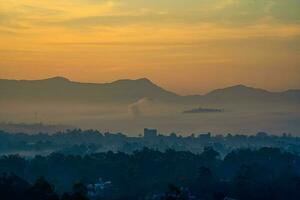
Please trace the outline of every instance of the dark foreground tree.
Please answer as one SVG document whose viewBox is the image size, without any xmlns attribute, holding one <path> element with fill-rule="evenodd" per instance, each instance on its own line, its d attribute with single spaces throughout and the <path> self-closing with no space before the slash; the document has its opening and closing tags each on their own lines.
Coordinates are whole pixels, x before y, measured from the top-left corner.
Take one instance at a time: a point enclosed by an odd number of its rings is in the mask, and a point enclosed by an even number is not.
<svg viewBox="0 0 300 200">
<path fill-rule="evenodd" d="M 42 176 L 41 178 L 37 179 L 35 183 L 32 187 L 30 187 L 26 193 L 25 198 L 27 198 L 29 200 L 42 200 L 40 199 L 47 200 L 59 200 L 59 198 L 57 194 L 55 193 L 54 188 L 51 184 L 46 181 Z"/>
</svg>

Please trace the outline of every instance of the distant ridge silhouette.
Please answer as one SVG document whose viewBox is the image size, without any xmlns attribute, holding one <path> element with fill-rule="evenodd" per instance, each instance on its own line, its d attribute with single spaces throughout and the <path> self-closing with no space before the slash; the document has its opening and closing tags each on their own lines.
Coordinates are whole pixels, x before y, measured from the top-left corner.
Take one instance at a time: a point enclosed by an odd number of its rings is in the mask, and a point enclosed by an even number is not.
<svg viewBox="0 0 300 200">
<path fill-rule="evenodd" d="M 0 79 L 0 93 L 1 91 L 0 101 L 39 101 L 71 102 L 92 103 L 105 102 L 110 103 L 112 102 L 131 103 L 143 98 L 147 97 L 160 100 L 164 102 L 168 102 L 179 97 L 177 94 L 168 91 L 156 85 L 148 79 L 144 78 L 133 80 L 127 79 L 119 80 L 109 83 L 86 83 L 74 82 L 62 77 L 55 77 L 41 80 L 8 80 Z"/>
<path fill-rule="evenodd" d="M 146 97 L 154 99 L 161 102 L 170 103 L 191 103 L 195 104 L 200 103 L 247 103 L 251 102 L 260 103 L 282 103 L 287 104 L 300 102 L 300 90 L 289 90 L 281 92 L 272 92 L 258 88 L 254 88 L 243 85 L 238 85 L 214 90 L 204 95 L 198 95 L 182 96 L 170 91 L 166 90 L 155 84 L 150 80 L 146 78 L 142 78 L 133 80 L 129 79 L 123 79 L 108 83 L 85 83 L 75 82 L 63 77 L 53 77 L 48 79 L 36 80 L 14 80 L 0 79 L 0 93 L 1 91 L 0 101 L 48 102 L 67 102 L 90 103 L 131 103 Z"/>
</svg>

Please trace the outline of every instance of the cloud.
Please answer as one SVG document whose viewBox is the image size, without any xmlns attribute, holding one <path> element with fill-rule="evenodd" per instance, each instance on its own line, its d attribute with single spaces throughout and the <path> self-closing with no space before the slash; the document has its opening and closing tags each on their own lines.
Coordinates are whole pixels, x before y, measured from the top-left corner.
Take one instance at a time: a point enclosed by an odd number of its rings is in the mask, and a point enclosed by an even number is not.
<svg viewBox="0 0 300 200">
<path fill-rule="evenodd" d="M 13 4 L 5 3 L 0 3 L 2 6 L 0 9 L 1 13 L 9 13 L 9 19 L 5 16 L 0 16 L 0 25 L 5 26 L 13 24 L 25 24 L 37 28 L 69 28 L 84 29 L 88 32 L 88 28 L 92 28 L 120 26 L 130 26 L 135 25 L 146 26 L 150 25 L 163 26 L 177 25 L 196 26 L 207 23 L 214 24 L 219 26 L 238 27 L 252 26 L 263 22 L 271 25 L 284 23 L 299 24 L 300 15 L 298 11 L 300 1 L 296 0 L 288 0 L 284 1 L 280 0 L 253 0 L 249 1 L 241 0 L 189 0 L 185 1 L 177 0 L 155 0 L 149 1 L 127 0 L 97 0 L 51 1 L 47 0 L 40 2 L 25 1 L 25 3 L 21 3 L 15 0 L 12 0 Z"/>
<path fill-rule="evenodd" d="M 0 35 L 4 35 L 8 36 L 17 35 L 18 33 L 13 31 L 7 30 L 0 28 Z"/>
<path fill-rule="evenodd" d="M 83 5 L 82 12 L 74 13 L 67 17 L 40 21 L 38 25 L 43 26 L 62 27 L 69 28 L 84 29 L 88 32 L 88 28 L 112 27 L 119 26 L 126 27 L 134 25 L 147 26 L 188 26 L 197 26 L 205 24 L 214 24 L 217 26 L 226 26 L 229 28 L 242 28 L 259 24 L 278 25 L 284 25 L 284 23 L 290 23 L 295 25 L 299 24 L 300 15 L 297 8 L 298 3 L 292 0 L 283 1 L 273 0 L 267 1 L 263 0 L 259 1 L 227 0 L 217 0 L 187 1 L 184 6 L 181 1 L 173 0 L 172 2 L 167 0 L 160 2 L 157 1 L 145 2 L 129 0 L 121 1 L 97 1 L 95 0 L 91 2 L 98 2 L 97 7 L 93 4 L 86 7 L 86 13 Z M 286 9 L 279 9 L 282 7 L 286 7 Z M 92 1 L 82 1 L 87 3 Z"/>
<path fill-rule="evenodd" d="M 207 40 L 236 40 L 256 38 L 291 38 L 300 36 L 298 5 L 300 1 L 296 0 L 210 0 L 153 0 L 149 1 L 131 0 L 60 0 L 50 0 L 38 1 L 28 0 L 20 2 L 19 0 L 0 1 L 0 29 L 4 38 L 14 34 L 23 35 L 24 45 L 30 43 L 40 45 L 56 42 L 64 45 L 115 46 L 181 46 L 192 47 L 198 45 Z M 40 48 L 47 48 L 47 45 Z"/>
<path fill-rule="evenodd" d="M 160 24 L 168 22 L 169 23 L 177 23 L 180 21 L 175 21 L 177 16 L 173 16 L 161 14 L 146 14 L 138 15 L 140 14 L 135 15 L 125 14 L 126 15 L 120 14 L 122 15 L 108 15 L 92 16 L 76 18 L 68 19 L 66 20 L 49 22 L 47 25 L 54 25 L 66 27 L 80 28 L 84 27 L 86 28 L 91 27 L 112 26 L 110 27 L 117 26 L 124 26 L 137 25 L 156 24 Z"/>
</svg>

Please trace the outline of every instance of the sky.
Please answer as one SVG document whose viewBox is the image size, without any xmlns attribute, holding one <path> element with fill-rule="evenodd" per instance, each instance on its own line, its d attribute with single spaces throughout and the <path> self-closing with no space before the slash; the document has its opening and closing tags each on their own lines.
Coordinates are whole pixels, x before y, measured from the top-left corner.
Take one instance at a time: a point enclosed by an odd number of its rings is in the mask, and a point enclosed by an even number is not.
<svg viewBox="0 0 300 200">
<path fill-rule="evenodd" d="M 292 88 L 300 88 L 300 0 L 294 0 L 115 0 L 2 0 L 0 4 L 0 78 L 11 79 L 40 79 L 56 76 L 63 76 L 73 80 L 84 82 L 109 82 L 120 79 L 134 79 L 146 77 L 163 87 L 181 94 L 195 94 L 204 93 L 213 89 L 239 84 L 268 89 L 274 91 L 284 90 Z"/>
</svg>

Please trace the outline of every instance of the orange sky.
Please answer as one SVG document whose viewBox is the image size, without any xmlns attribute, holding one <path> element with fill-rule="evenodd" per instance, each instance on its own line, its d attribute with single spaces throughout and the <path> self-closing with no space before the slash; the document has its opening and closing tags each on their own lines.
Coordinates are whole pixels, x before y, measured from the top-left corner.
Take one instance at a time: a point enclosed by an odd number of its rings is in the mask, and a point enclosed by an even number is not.
<svg viewBox="0 0 300 200">
<path fill-rule="evenodd" d="M 124 78 L 135 78 L 146 77 L 166 88 L 182 94 L 202 93 L 212 89 L 237 84 L 242 84 L 274 90 L 283 90 L 289 88 L 300 88 L 300 0 L 262 0 L 258 1 L 240 0 L 189 0 L 185 1 L 177 0 L 154 0 L 150 1 L 126 0 L 21 0 L 6 0 L 0 2 L 0 78 L 19 79 L 39 79 L 54 76 L 64 76 L 73 80 L 88 82 L 107 82 Z"/>
</svg>

